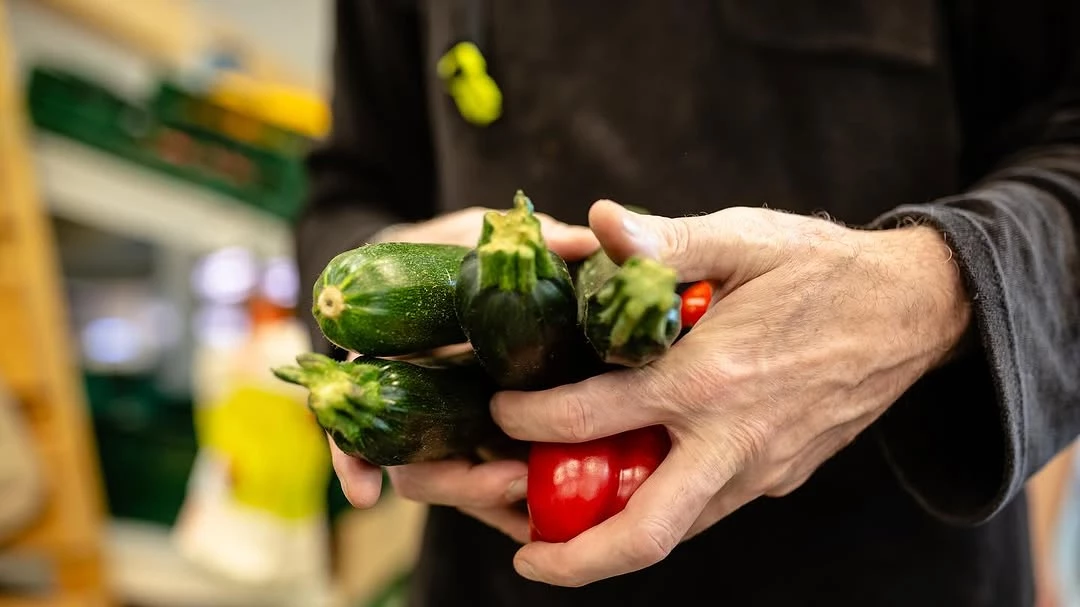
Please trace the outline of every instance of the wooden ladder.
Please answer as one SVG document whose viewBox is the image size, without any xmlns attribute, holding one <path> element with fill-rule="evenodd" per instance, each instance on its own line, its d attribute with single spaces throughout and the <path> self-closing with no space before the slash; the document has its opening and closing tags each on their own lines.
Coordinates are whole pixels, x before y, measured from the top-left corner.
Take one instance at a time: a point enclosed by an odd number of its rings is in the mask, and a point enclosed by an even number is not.
<svg viewBox="0 0 1080 607">
<path fill-rule="evenodd" d="M 49 218 L 36 189 L 22 85 L 11 46 L 6 2 L 0 0 L 0 378 L 30 427 L 47 490 L 44 507 L 36 522 L 10 543 L 0 546 L 0 555 L 44 560 L 53 581 L 48 593 L 24 597 L 0 596 L 0 607 L 46 606 L 67 607 L 102 607 L 114 604 L 106 585 L 103 538 L 104 500 L 85 394 L 81 385 L 69 333 L 64 292 Z"/>
</svg>

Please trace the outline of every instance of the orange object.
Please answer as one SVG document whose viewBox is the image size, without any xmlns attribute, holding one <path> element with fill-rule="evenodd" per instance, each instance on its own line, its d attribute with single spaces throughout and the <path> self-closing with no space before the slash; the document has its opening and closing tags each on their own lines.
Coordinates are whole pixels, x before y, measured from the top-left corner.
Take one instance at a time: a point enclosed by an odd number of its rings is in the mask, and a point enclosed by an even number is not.
<svg viewBox="0 0 1080 607">
<path fill-rule="evenodd" d="M 254 326 L 258 327 L 284 320 L 292 317 L 294 313 L 292 308 L 279 305 L 262 296 L 257 295 L 252 297 L 248 301 L 248 309 Z"/>
</svg>

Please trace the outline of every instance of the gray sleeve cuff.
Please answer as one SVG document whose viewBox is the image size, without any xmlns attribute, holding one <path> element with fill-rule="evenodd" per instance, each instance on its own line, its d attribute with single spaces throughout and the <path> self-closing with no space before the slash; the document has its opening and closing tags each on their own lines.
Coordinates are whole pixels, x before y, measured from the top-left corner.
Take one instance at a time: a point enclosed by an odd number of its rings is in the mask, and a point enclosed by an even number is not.
<svg viewBox="0 0 1080 607">
<path fill-rule="evenodd" d="M 993 516 L 1024 487 L 1024 427 L 1019 386 L 1021 381 L 1001 270 L 985 218 L 978 208 L 989 202 L 967 197 L 945 200 L 943 204 L 903 206 L 875 220 L 870 228 L 893 228 L 913 220 L 937 228 L 945 235 L 973 299 L 972 329 L 965 347 L 943 366 L 924 376 L 884 414 L 871 430 L 876 433 L 888 461 L 903 486 L 924 509 L 942 520 L 961 525 L 980 524 Z"/>
</svg>

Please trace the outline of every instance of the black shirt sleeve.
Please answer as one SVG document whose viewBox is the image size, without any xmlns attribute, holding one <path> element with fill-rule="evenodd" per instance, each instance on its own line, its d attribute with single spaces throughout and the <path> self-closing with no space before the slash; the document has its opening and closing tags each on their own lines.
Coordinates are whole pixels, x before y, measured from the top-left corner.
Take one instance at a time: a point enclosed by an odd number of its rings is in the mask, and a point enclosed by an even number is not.
<svg viewBox="0 0 1080 607">
<path fill-rule="evenodd" d="M 1027 5 L 1033 14 L 1020 16 L 999 10 L 1004 3 L 1017 12 L 1020 3 L 986 2 L 961 19 L 968 30 L 956 33 L 957 80 L 961 105 L 974 108 L 967 118 L 968 166 L 984 169 L 963 193 L 927 204 L 906 205 L 878 218 L 872 227 L 891 227 L 911 218 L 938 227 L 952 248 L 972 299 L 973 325 L 970 343 L 960 356 L 924 377 L 874 426 L 889 460 L 903 483 L 922 505 L 938 517 L 961 524 L 983 523 L 1023 490 L 1026 480 L 1080 433 L 1080 113 L 1080 10 L 1075 2 L 1044 2 Z"/>
<path fill-rule="evenodd" d="M 332 117 L 331 134 L 307 157 L 309 196 L 295 227 L 295 247 L 301 285 L 298 312 L 308 325 L 316 352 L 344 355 L 321 335 L 310 312 L 312 301 L 311 287 L 327 262 L 338 253 L 360 245 L 382 229 L 396 223 L 418 221 L 434 216 L 434 163 L 425 89 L 427 68 L 424 59 L 424 38 L 415 3 L 398 0 L 338 0 L 335 5 L 334 26 Z"/>
</svg>

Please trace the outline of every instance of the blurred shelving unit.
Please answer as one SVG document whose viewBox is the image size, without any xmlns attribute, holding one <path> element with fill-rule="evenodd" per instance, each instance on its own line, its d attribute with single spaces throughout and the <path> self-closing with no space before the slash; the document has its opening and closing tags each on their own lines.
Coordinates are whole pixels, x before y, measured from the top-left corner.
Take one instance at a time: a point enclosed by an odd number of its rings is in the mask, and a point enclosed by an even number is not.
<svg viewBox="0 0 1080 607">
<path fill-rule="evenodd" d="M 208 34 L 229 36 L 239 46 L 245 41 L 219 24 L 203 22 L 183 1 L 147 0 L 118 4 L 107 0 L 0 0 L 0 259 L 0 332 L 4 337 L 0 360 L 0 380 L 14 395 L 29 424 L 47 482 L 46 502 L 37 522 L 0 548 L 1 553 L 34 581 L 36 591 L 18 598 L 0 593 L 0 607 L 142 605 L 275 605 L 266 592 L 226 582 L 181 560 L 168 540 L 167 528 L 137 522 L 108 520 L 85 393 L 79 383 L 76 350 L 66 326 L 65 298 L 49 216 L 61 218 L 151 244 L 168 252 L 165 257 L 188 259 L 226 246 L 243 247 L 267 258 L 291 254 L 290 228 L 284 220 L 192 183 L 140 166 L 77 141 L 33 128 L 23 106 L 24 77 L 31 63 L 43 59 L 80 66 L 107 79 L 120 90 L 140 90 L 153 80 L 158 67 L 180 67 L 193 56 Z M 255 48 L 246 54 L 252 74 L 302 87 L 312 84 Z M 291 604 L 314 604 L 300 599 Z"/>
<path fill-rule="evenodd" d="M 163 246 L 196 254 L 231 246 L 240 246 L 267 257 L 290 255 L 292 250 L 288 226 L 281 220 L 206 189 L 138 166 L 67 138 L 39 131 L 35 136 L 33 148 L 40 188 L 51 212 L 57 216 Z"/>
<path fill-rule="evenodd" d="M 33 159 L 44 202 L 52 214 L 189 255 L 203 254 L 223 246 L 243 246 L 266 256 L 289 255 L 292 242 L 285 220 L 198 184 L 133 163 L 124 158 L 67 137 L 36 128 L 33 134 Z M 168 0 L 141 0 L 116 11 L 116 4 L 105 0 L 3 0 L 12 7 L 11 29 L 16 65 L 25 83 L 32 68 L 40 63 L 67 65 L 125 96 L 140 97 L 153 88 L 162 71 L 187 69 L 212 35 L 227 36 L 237 48 L 243 48 L 243 38 L 218 23 L 203 21 L 187 2 Z M 246 68 L 268 78 L 274 78 L 302 87 L 312 85 L 264 55 L 261 49 L 245 47 Z"/>
<path fill-rule="evenodd" d="M 246 75 L 323 96 L 326 83 L 278 58 L 230 25 L 206 17 L 193 0 L 0 0 L 0 177 L 0 333 L 6 340 L 0 355 L 0 380 L 13 390 L 45 405 L 27 409 L 53 486 L 64 490 L 53 494 L 41 523 L 13 547 L 28 547 L 34 557 L 47 553 L 55 558 L 39 574 L 71 592 L 53 600 L 15 603 L 0 591 L 0 607 L 139 604 L 166 607 L 277 605 L 285 598 L 276 590 L 231 583 L 183 560 L 169 540 L 168 527 L 143 521 L 110 520 L 104 501 L 91 421 L 77 375 L 77 346 L 64 328 L 63 288 L 49 216 L 147 244 L 157 250 L 168 298 L 190 288 L 187 272 L 198 256 L 228 247 L 241 247 L 267 259 L 292 255 L 292 236 L 287 220 L 213 190 L 50 131 L 34 128 L 22 107 L 27 74 L 39 63 L 70 65 L 130 97 L 141 97 L 169 70 L 190 71 L 212 41 L 243 52 Z M 338 590 L 350 598 L 372 598 L 407 569 L 417 546 L 424 508 L 392 498 L 371 512 L 347 514 L 338 541 Z M 7 247 L 15 230 L 24 237 L 31 225 L 31 249 L 18 248 L 20 258 L 33 248 L 36 261 L 14 263 L 16 252 Z M 287 605 L 322 605 L 329 597 L 311 596 L 283 602 Z M 19 202 L 21 223 L 12 221 L 8 201 Z M 13 546 L 0 544 L 0 556 L 6 556 Z M 25 321 L 36 314 L 36 325 Z"/>
<path fill-rule="evenodd" d="M 5 336 L 0 351 L 0 373 L 13 398 L 17 407 L 25 418 L 46 483 L 40 514 L 5 545 L 5 552 L 39 564 L 44 584 L 21 598 L 0 597 L 0 605 L 67 605 L 104 606 L 114 604 L 106 578 L 102 525 L 104 506 L 84 397 L 77 383 L 71 352 L 64 330 L 66 315 L 53 239 L 33 176 L 32 155 L 14 65 L 13 51 L 8 42 L 7 5 L 0 4 L 0 215 L 0 258 L 5 260 L 0 278 L 0 331 Z"/>
</svg>

